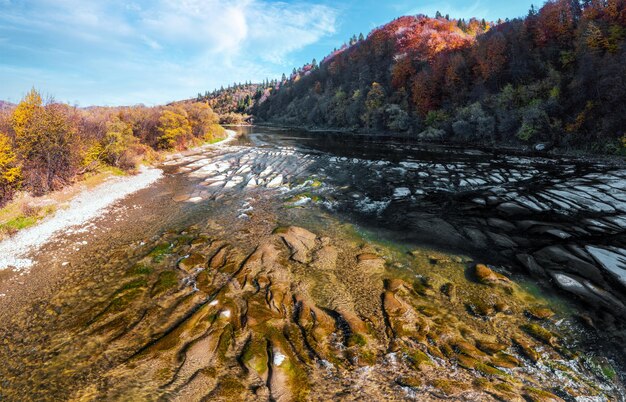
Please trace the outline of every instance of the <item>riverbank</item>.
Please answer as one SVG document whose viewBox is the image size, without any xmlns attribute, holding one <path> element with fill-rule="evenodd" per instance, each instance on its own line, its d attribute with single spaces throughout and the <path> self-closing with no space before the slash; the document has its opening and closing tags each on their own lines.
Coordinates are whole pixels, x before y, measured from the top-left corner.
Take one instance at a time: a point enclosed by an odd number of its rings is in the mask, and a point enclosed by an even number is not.
<svg viewBox="0 0 626 402">
<path fill-rule="evenodd" d="M 3 224 L 11 229 L 11 233 L 6 233 L 4 239 L 0 241 L 0 270 L 6 269 L 23 270 L 28 269 L 33 263 L 26 255 L 34 252 L 58 233 L 76 232 L 72 228 L 82 225 L 106 212 L 111 205 L 127 196 L 151 185 L 162 177 L 163 171 L 155 166 L 141 166 L 137 175 L 125 175 L 120 171 L 107 169 L 67 188 L 41 197 L 32 197 L 24 195 L 2 210 L 6 218 Z M 189 150 L 189 152 L 227 144 L 236 138 L 236 131 L 226 130 L 228 137 L 216 143 L 206 144 Z M 178 154 L 163 155 L 165 160 Z"/>
<path fill-rule="evenodd" d="M 367 141 L 375 141 L 386 139 L 426 146 L 442 146 L 460 148 L 470 148 L 493 154 L 511 154 L 521 156 L 544 156 L 558 158 L 574 158 L 593 163 L 608 163 L 618 166 L 626 166 L 626 157 L 621 155 L 610 155 L 590 152 L 580 149 L 567 149 L 553 146 L 549 144 L 494 144 L 483 142 L 472 143 L 452 140 L 443 140 L 437 141 L 420 139 L 414 134 L 383 131 L 370 132 L 343 128 L 327 128 L 285 125 L 266 122 L 254 123 L 255 126 L 279 130 L 300 130 L 304 132 L 334 136 L 351 136 L 363 139 Z M 535 145 L 541 146 L 542 150 L 534 149 Z"/>
<path fill-rule="evenodd" d="M 162 170 L 151 167 L 141 167 L 139 173 L 133 176 L 112 176 L 94 188 L 84 190 L 68 202 L 66 207 L 58 210 L 54 214 L 35 225 L 20 231 L 16 234 L 0 243 L 0 270 L 9 268 L 20 270 L 28 269 L 33 263 L 26 255 L 35 251 L 49 240 L 56 234 L 63 232 L 67 233 L 73 227 L 79 226 L 100 215 L 111 205 L 124 197 L 148 186 L 160 179 L 162 175 Z"/>
</svg>

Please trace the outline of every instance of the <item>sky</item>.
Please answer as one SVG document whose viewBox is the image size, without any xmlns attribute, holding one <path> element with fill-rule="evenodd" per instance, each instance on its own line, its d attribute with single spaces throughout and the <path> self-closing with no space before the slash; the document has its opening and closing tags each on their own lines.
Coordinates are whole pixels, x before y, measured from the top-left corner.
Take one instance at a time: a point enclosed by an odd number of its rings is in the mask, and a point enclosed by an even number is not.
<svg viewBox="0 0 626 402">
<path fill-rule="evenodd" d="M 100 105 L 155 105 L 192 97 L 198 93 L 235 83 L 276 78 L 315 59 L 320 60 L 336 47 L 340 46 L 354 34 L 367 33 L 399 16 L 421 14 L 432 16 L 438 11 L 456 18 L 484 18 L 491 21 L 525 16 L 533 1 L 474 0 L 420 1 L 349 0 L 345 1 L 315 0 L 302 1 L 236 0 L 0 0 L 0 99 L 17 103 L 32 86 L 57 100 L 81 106 Z M 540 5 L 543 0 L 533 2 Z"/>
</svg>

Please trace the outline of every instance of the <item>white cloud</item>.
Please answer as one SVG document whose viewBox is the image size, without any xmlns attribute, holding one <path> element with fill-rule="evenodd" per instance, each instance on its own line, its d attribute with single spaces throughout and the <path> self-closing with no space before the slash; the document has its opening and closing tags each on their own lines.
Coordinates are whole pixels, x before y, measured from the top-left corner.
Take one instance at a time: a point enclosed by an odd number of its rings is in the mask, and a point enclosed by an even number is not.
<svg viewBox="0 0 626 402">
<path fill-rule="evenodd" d="M 95 2 L 80 0 L 50 0 L 14 1 L 0 0 L 0 33 L 9 39 L 10 47 L 0 40 L 0 53 L 9 54 L 0 63 L 5 73 L 25 66 L 47 72 L 43 89 L 58 90 L 57 97 L 70 100 L 82 99 L 86 102 L 118 103 L 127 95 L 125 103 L 143 102 L 148 104 L 164 102 L 237 81 L 271 78 L 291 68 L 290 54 L 335 33 L 337 11 L 329 6 L 307 3 L 287 3 L 268 0 L 145 0 L 130 2 L 122 0 Z M 33 82 L 11 82 L 11 88 L 20 85 L 30 88 Z M 24 80 L 34 74 L 17 74 Z M 70 75 L 74 81 L 66 82 Z M 0 98 L 8 96 L 0 92 Z"/>
<path fill-rule="evenodd" d="M 323 37 L 335 33 L 336 28 L 337 10 L 322 5 L 302 4 L 297 5 L 282 3 L 277 3 L 270 5 L 255 3 L 250 7 L 251 21 L 250 25 L 253 46 L 261 46 L 262 54 L 265 60 L 277 63 L 285 64 L 284 57 L 290 53 L 318 41 Z"/>
</svg>

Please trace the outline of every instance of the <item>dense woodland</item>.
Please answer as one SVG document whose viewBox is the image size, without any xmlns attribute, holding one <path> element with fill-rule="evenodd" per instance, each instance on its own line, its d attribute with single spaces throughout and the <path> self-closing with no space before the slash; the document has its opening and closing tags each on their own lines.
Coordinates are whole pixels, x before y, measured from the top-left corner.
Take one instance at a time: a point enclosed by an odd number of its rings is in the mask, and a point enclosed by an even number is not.
<svg viewBox="0 0 626 402">
<path fill-rule="evenodd" d="M 225 88 L 222 86 L 219 90 L 207 91 L 203 94 L 199 92 L 195 100 L 182 102 L 196 102 L 207 103 L 220 117 L 220 124 L 231 125 L 239 125 L 249 123 L 253 120 L 250 114 L 254 105 L 260 102 L 264 102 L 269 96 L 272 90 L 276 90 L 280 84 L 278 80 L 271 81 L 268 79 L 261 84 L 245 83 L 235 83 Z"/>
<path fill-rule="evenodd" d="M 0 109 L 0 206 L 7 202 L 17 190 L 23 189 L 35 194 L 41 194 L 58 189 L 71 182 L 79 175 L 95 171 L 104 166 L 111 166 L 126 170 L 134 170 L 142 161 L 157 157 L 156 150 L 182 149 L 204 142 L 217 140 L 224 137 L 224 130 L 218 123 L 218 117 L 207 103 L 193 103 L 159 107 L 146 107 L 142 106 L 109 108 L 99 107 L 83 109 L 45 99 L 33 88 L 18 105 L 4 104 Z"/>
<path fill-rule="evenodd" d="M 492 23 L 475 20 L 456 20 L 438 14 L 435 19 L 424 16 L 403 17 L 372 31 L 366 38 L 353 39 L 349 44 L 333 52 L 318 65 L 313 62 L 272 86 L 270 97 L 254 103 L 251 110 L 258 121 L 310 127 L 411 133 L 421 139 L 458 141 L 463 143 L 520 144 L 550 143 L 560 147 L 612 153 L 626 153 L 626 0 L 550 0 L 538 11 L 532 8 L 526 18 Z"/>
</svg>

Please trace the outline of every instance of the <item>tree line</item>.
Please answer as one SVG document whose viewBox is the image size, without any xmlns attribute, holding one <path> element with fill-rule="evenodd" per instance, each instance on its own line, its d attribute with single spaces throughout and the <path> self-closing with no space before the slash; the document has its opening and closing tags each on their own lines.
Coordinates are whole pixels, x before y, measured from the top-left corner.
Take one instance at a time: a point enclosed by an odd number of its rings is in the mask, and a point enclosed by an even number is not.
<svg viewBox="0 0 626 402">
<path fill-rule="evenodd" d="M 180 150 L 205 142 L 224 138 L 225 131 L 219 124 L 219 118 L 207 103 L 181 103 L 167 106 L 149 107 L 142 106 L 122 107 L 102 107 L 80 108 L 43 98 L 34 88 L 14 107 L 3 107 L 0 111 L 0 205 L 4 205 L 19 190 L 25 190 L 37 195 L 61 188 L 70 183 L 79 175 L 94 171 L 103 166 L 111 166 L 128 171 L 135 170 L 142 161 L 155 158 L 159 150 Z"/>
<path fill-rule="evenodd" d="M 257 120 L 297 126 L 411 133 L 421 139 L 497 144 L 549 142 L 561 147 L 579 148 L 597 152 L 626 153 L 626 0 L 549 0 L 539 11 L 532 7 L 526 17 L 493 23 L 482 20 L 456 20 L 439 14 L 434 19 L 422 15 L 399 18 L 373 31 L 363 40 L 356 40 L 329 55 L 318 66 L 272 87 L 263 101 L 255 102 L 251 109 Z"/>
</svg>

